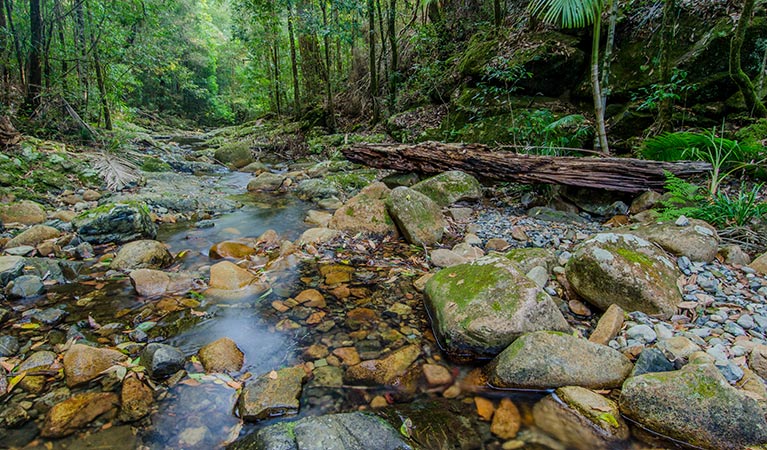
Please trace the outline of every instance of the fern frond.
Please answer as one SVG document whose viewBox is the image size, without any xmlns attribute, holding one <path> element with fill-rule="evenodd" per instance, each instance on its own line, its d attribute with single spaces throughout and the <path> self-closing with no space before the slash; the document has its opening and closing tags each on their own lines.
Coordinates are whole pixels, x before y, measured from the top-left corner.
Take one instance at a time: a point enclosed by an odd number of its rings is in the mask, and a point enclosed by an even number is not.
<svg viewBox="0 0 767 450">
<path fill-rule="evenodd" d="M 562 117 L 547 125 L 544 129 L 545 132 L 550 132 L 558 130 L 564 128 L 570 128 L 577 127 L 583 124 L 586 120 L 584 116 L 579 114 L 571 114 Z"/>
<path fill-rule="evenodd" d="M 137 166 L 128 160 L 119 157 L 113 154 L 106 153 L 104 154 L 93 154 L 93 167 L 106 182 L 108 189 L 115 191 L 122 190 L 131 183 L 137 181 L 140 177 Z"/>
</svg>

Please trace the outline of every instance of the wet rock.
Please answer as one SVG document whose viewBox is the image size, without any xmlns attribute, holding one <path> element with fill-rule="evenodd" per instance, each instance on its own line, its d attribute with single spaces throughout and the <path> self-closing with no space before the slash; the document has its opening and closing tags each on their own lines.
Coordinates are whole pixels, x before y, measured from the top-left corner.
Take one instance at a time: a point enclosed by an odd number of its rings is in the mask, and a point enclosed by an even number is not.
<svg viewBox="0 0 767 450">
<path fill-rule="evenodd" d="M 335 212 L 329 224 L 329 228 L 352 233 L 366 232 L 376 234 L 386 234 L 397 235 L 397 230 L 386 208 L 386 201 L 389 197 L 390 191 L 383 183 L 376 182 L 362 189 L 359 194 L 349 200 Z"/>
<path fill-rule="evenodd" d="M 415 190 L 405 187 L 397 187 L 390 193 L 388 208 L 388 212 L 407 241 L 412 244 L 419 245 L 434 245 L 441 240 L 446 224 L 442 215 L 441 208 L 427 196 Z"/>
<path fill-rule="evenodd" d="M 392 385 L 397 379 L 406 373 L 408 368 L 417 360 L 421 353 L 420 348 L 416 345 L 408 345 L 391 353 L 389 356 L 381 359 L 364 361 L 359 364 L 350 367 L 346 370 L 344 378 L 351 383 L 357 383 L 367 385 Z"/>
<path fill-rule="evenodd" d="M 490 429 L 493 434 L 504 440 L 511 439 L 517 436 L 521 425 L 521 416 L 518 409 L 511 399 L 507 398 L 503 398 L 500 403 L 493 416 Z"/>
<path fill-rule="evenodd" d="M 339 190 L 330 180 L 314 178 L 314 179 L 301 180 L 298 184 L 296 188 L 297 195 L 301 198 L 306 199 L 310 199 L 314 201 L 331 199 L 339 195 Z M 324 203 L 323 209 L 337 209 L 335 208 L 325 208 L 329 203 Z"/>
<path fill-rule="evenodd" d="M 35 225 L 19 234 L 9 241 L 5 246 L 6 249 L 23 246 L 35 246 L 47 240 L 57 238 L 61 236 L 61 232 L 57 229 L 46 225 Z"/>
<path fill-rule="evenodd" d="M 607 345 L 609 341 L 616 337 L 618 333 L 621 329 L 624 322 L 624 318 L 625 312 L 618 305 L 612 304 L 605 312 L 599 320 L 594 331 L 589 337 L 589 341 L 603 345 Z"/>
<path fill-rule="evenodd" d="M 11 404 L 4 407 L 0 414 L 0 423 L 4 423 L 7 428 L 16 428 L 20 427 L 30 419 L 28 412 L 23 407 L 18 404 Z"/>
<path fill-rule="evenodd" d="M 307 307 L 316 308 L 326 308 L 326 302 L 324 296 L 320 292 L 315 289 L 307 289 L 295 296 L 295 301 Z"/>
<path fill-rule="evenodd" d="M 122 387 L 120 397 L 121 407 L 120 416 L 120 420 L 130 422 L 138 420 L 146 416 L 150 413 L 154 401 L 152 389 L 143 382 L 133 375 L 125 378 Z"/>
<path fill-rule="evenodd" d="M 214 244 L 210 249 L 209 254 L 210 258 L 215 259 L 221 259 L 228 258 L 238 260 L 244 259 L 256 253 L 256 249 L 252 246 L 245 243 L 234 241 L 225 241 Z"/>
<path fill-rule="evenodd" d="M 412 186 L 412 189 L 421 193 L 430 198 L 441 207 L 449 206 L 460 200 L 467 200 L 476 201 L 483 197 L 481 184 L 472 176 L 460 171 L 448 171 L 422 181 Z"/>
<path fill-rule="evenodd" d="M 52 407 L 46 416 L 44 423 L 41 429 L 41 436 L 49 438 L 59 438 L 69 435 L 86 426 L 100 416 L 115 409 L 118 403 L 118 395 L 111 393 L 86 393 L 77 395 Z"/>
<path fill-rule="evenodd" d="M 222 261 L 212 266 L 210 270 L 210 287 L 225 290 L 238 290 L 258 281 L 255 275 L 231 262 L 227 261 Z"/>
<path fill-rule="evenodd" d="M 33 274 L 38 276 L 47 280 L 54 280 L 61 284 L 77 279 L 78 276 L 84 264 L 76 261 L 57 260 L 49 258 L 25 258 L 24 263 L 26 267 L 27 274 Z"/>
<path fill-rule="evenodd" d="M 539 389 L 549 389 L 567 386 L 578 386 L 596 389 L 619 387 L 632 370 L 632 364 L 625 356 L 609 347 L 597 344 L 562 333 L 543 331 L 539 331 L 523 335 L 502 352 L 489 366 L 489 381 L 492 386 L 504 388 Z"/>
<path fill-rule="evenodd" d="M 120 352 L 115 350 L 104 348 L 97 348 L 80 344 L 73 344 L 63 357 L 64 372 L 66 379 L 67 386 L 70 388 L 90 381 L 100 376 L 103 371 L 121 362 L 125 361 L 128 357 Z"/>
<path fill-rule="evenodd" d="M 72 224 L 81 239 L 92 244 L 116 243 L 120 244 L 140 239 L 154 239 L 158 231 L 150 216 L 148 207 L 143 203 L 136 202 L 128 204 L 106 204 L 85 212 L 73 219 Z"/>
<path fill-rule="evenodd" d="M 239 169 L 240 172 L 251 173 L 255 173 L 257 174 L 268 170 L 268 168 L 263 162 L 255 161 Z"/>
<path fill-rule="evenodd" d="M 43 310 L 36 311 L 29 316 L 32 322 L 48 326 L 53 326 L 57 325 L 62 322 L 68 313 L 58 307 L 55 308 L 47 308 Z"/>
<path fill-rule="evenodd" d="M 470 261 L 465 257 L 451 250 L 445 249 L 435 249 L 430 254 L 431 263 L 436 267 L 444 268 L 468 263 Z"/>
<path fill-rule="evenodd" d="M 428 385 L 433 387 L 440 386 L 452 383 L 453 377 L 449 369 L 444 366 L 436 364 L 424 364 L 422 367 L 423 373 Z"/>
<path fill-rule="evenodd" d="M 0 287 L 7 285 L 7 283 L 21 275 L 23 273 L 25 262 L 24 258 L 19 256 L 0 256 Z"/>
<path fill-rule="evenodd" d="M 578 294 L 594 305 L 604 310 L 614 303 L 629 311 L 639 311 L 649 314 L 658 314 L 667 318 L 675 313 L 677 306 L 682 300 L 676 281 L 679 274 L 675 264 L 662 252 L 648 241 L 630 234 L 602 233 L 580 244 L 566 266 L 567 279 Z"/>
<path fill-rule="evenodd" d="M 360 412 L 353 412 L 315 417 L 310 417 L 291 423 L 279 423 L 262 429 L 229 446 L 227 450 L 291 450 L 299 448 L 303 450 L 366 450 L 370 448 L 371 443 L 375 443 L 375 448 L 379 450 L 406 450 L 412 448 L 397 429 L 373 414 Z"/>
<path fill-rule="evenodd" d="M 402 186 L 409 187 L 414 185 L 420 181 L 420 177 L 417 173 L 409 172 L 396 172 L 385 177 L 380 180 L 391 189 Z"/>
<path fill-rule="evenodd" d="M 686 256 L 692 261 L 711 262 L 718 252 L 719 239 L 715 228 L 703 221 L 691 218 L 687 226 L 679 226 L 670 222 L 645 225 L 625 231 L 657 244 L 667 251 L 677 256 Z"/>
<path fill-rule="evenodd" d="M 172 263 L 173 257 L 164 244 L 158 241 L 150 240 L 138 240 L 124 245 L 117 253 L 110 266 L 112 269 L 119 270 L 148 269 L 157 269 L 166 267 Z"/>
<path fill-rule="evenodd" d="M 664 356 L 663 352 L 655 348 L 645 348 L 640 354 L 635 363 L 634 368 L 631 374 L 631 377 L 642 375 L 648 373 L 666 372 L 675 370 L 674 365 Z"/>
<path fill-rule="evenodd" d="M 237 406 L 240 418 L 246 421 L 254 422 L 272 417 L 297 414 L 299 406 L 299 399 L 302 389 L 302 384 L 307 374 L 302 367 L 285 368 L 265 374 L 245 386 L 242 391 L 238 400 Z"/>
<path fill-rule="evenodd" d="M 31 255 L 35 251 L 35 247 L 27 245 L 24 245 L 6 249 L 5 252 L 7 255 L 14 256 L 27 256 Z"/>
<path fill-rule="evenodd" d="M 355 347 L 341 347 L 333 350 L 333 355 L 337 356 L 345 366 L 352 366 L 360 363 L 361 361 L 359 354 Z"/>
<path fill-rule="evenodd" d="M 5 224 L 12 223 L 19 223 L 25 225 L 32 225 L 41 223 L 46 220 L 46 214 L 43 208 L 40 204 L 25 200 L 18 202 L 0 206 L 0 221 Z"/>
<path fill-rule="evenodd" d="M 7 357 L 14 356 L 18 352 L 20 347 L 18 339 L 14 336 L 6 335 L 2 335 L 0 338 L 0 357 Z M 0 392 L 4 392 L 1 389 Z"/>
<path fill-rule="evenodd" d="M 329 223 L 332 218 L 332 214 L 327 212 L 319 211 L 315 210 L 311 210 L 307 212 L 307 217 L 305 218 L 305 222 L 320 227 L 327 227 Z"/>
<path fill-rule="evenodd" d="M 207 372 L 219 372 L 223 373 L 230 372 L 237 372 L 241 369 L 244 362 L 244 353 L 240 350 L 232 339 L 224 337 L 204 346 L 199 350 L 198 355 L 200 361 Z"/>
<path fill-rule="evenodd" d="M 628 439 L 630 434 L 629 429 L 622 417 L 616 403 L 588 389 L 580 387 L 564 387 L 556 390 L 557 399 L 551 395 L 538 402 L 533 409 L 533 415 L 536 425 L 544 431 L 569 448 L 585 450 L 596 449 L 608 449 L 617 447 L 619 443 Z"/>
<path fill-rule="evenodd" d="M 186 273 L 167 273 L 159 270 L 149 269 L 139 269 L 131 271 L 129 275 L 131 283 L 138 294 L 145 297 L 158 297 L 168 293 L 184 294 L 194 288 L 194 281 L 191 275 Z"/>
<path fill-rule="evenodd" d="M 296 243 L 300 246 L 312 244 L 322 244 L 333 240 L 342 235 L 341 231 L 325 228 L 312 228 L 305 231 L 297 241 Z"/>
<path fill-rule="evenodd" d="M 552 299 L 531 280 L 518 271 L 517 267 L 506 258 L 490 256 L 473 262 L 443 269 L 427 282 L 425 291 L 427 308 L 433 321 L 433 326 L 444 349 L 455 358 L 469 358 L 495 356 L 523 333 L 540 330 L 568 331 L 569 326 Z"/>
<path fill-rule="evenodd" d="M 767 443 L 767 423 L 763 410 L 756 401 L 731 386 L 712 364 L 688 364 L 680 371 L 647 374 L 629 378 L 624 384 L 621 392 L 620 403 L 621 412 L 649 429 L 693 445 L 709 449 L 738 449 Z"/>
<path fill-rule="evenodd" d="M 283 175 L 267 172 L 263 172 L 248 183 L 247 188 L 248 192 L 272 192 L 277 191 L 280 189 L 287 178 Z"/>
<path fill-rule="evenodd" d="M 157 379 L 161 379 L 171 375 L 184 368 L 185 358 L 182 352 L 178 349 L 169 345 L 156 343 L 150 343 L 145 347 L 140 356 L 140 364 L 145 367 L 150 377 Z"/>
<path fill-rule="evenodd" d="M 37 275 L 23 275 L 16 278 L 7 285 L 5 291 L 6 295 L 11 299 L 21 299 L 34 297 L 42 294 L 46 290 L 42 281 Z"/>
</svg>

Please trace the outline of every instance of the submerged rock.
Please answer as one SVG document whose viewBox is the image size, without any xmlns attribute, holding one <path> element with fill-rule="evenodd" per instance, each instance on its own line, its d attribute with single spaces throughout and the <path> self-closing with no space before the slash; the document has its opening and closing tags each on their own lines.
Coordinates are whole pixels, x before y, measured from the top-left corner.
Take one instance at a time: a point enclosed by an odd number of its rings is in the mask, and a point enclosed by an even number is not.
<svg viewBox="0 0 767 450">
<path fill-rule="evenodd" d="M 631 234 L 602 233 L 580 244 L 566 266 L 567 279 L 578 294 L 592 304 L 602 309 L 607 309 L 611 304 L 616 304 L 627 311 L 639 311 L 649 314 L 657 314 L 667 318 L 674 314 L 682 298 L 676 283 L 679 273 L 674 262 L 650 242 Z"/>
<path fill-rule="evenodd" d="M 136 202 L 123 204 L 106 204 L 85 212 L 73 219 L 72 224 L 81 238 L 89 243 L 96 244 L 116 243 L 120 244 L 140 239 L 154 239 L 158 231 L 150 216 L 148 207 L 144 203 Z"/>
<path fill-rule="evenodd" d="M 256 253 L 256 249 L 251 245 L 245 243 L 234 241 L 224 241 L 214 244 L 209 251 L 209 255 L 211 259 L 220 259 L 229 258 L 237 260 L 246 258 Z"/>
<path fill-rule="evenodd" d="M 223 337 L 202 347 L 198 353 L 200 361 L 207 372 L 236 372 L 240 370 L 244 362 L 244 355 L 233 340 L 227 337 Z"/>
<path fill-rule="evenodd" d="M 619 387 L 630 373 L 633 365 L 623 354 L 611 348 L 558 332 L 540 331 L 523 335 L 501 353 L 488 367 L 489 383 L 493 386 L 503 388 L 536 389 L 550 389 L 568 386 L 578 386 L 594 389 L 612 388 Z"/>
<path fill-rule="evenodd" d="M 265 374 L 245 386 L 242 391 L 238 400 L 237 407 L 240 418 L 244 420 L 253 422 L 277 416 L 297 414 L 299 406 L 299 399 L 306 374 L 302 366 L 285 368 Z"/>
<path fill-rule="evenodd" d="M 447 206 L 451 205 L 460 200 L 470 200 L 475 201 L 481 199 L 483 195 L 481 186 L 477 179 L 470 175 L 460 171 L 448 171 L 419 182 L 412 186 L 412 189 L 421 193 L 430 198 L 441 207 Z"/>
<path fill-rule="evenodd" d="M 125 244 L 117 253 L 110 266 L 112 269 L 119 270 L 148 269 L 157 269 L 166 267 L 173 262 L 173 257 L 164 244 L 158 241 L 150 240 L 139 240 Z"/>
<path fill-rule="evenodd" d="M 72 387 L 88 382 L 100 376 L 102 372 L 119 363 L 124 361 L 129 357 L 116 350 L 101 348 L 97 348 L 80 344 L 73 344 L 65 354 L 63 360 L 64 370 L 67 386 Z"/>
<path fill-rule="evenodd" d="M 518 270 L 514 264 L 505 258 L 490 256 L 471 263 L 454 266 L 441 270 L 427 282 L 425 290 L 427 307 L 440 343 L 449 354 L 458 358 L 493 357 L 524 333 L 541 330 L 568 331 L 570 327 L 548 294 Z"/>
<path fill-rule="evenodd" d="M 269 172 L 263 172 L 248 183 L 247 190 L 251 192 L 273 192 L 280 189 L 287 178 L 286 176 Z"/>
<path fill-rule="evenodd" d="M 627 379 L 621 391 L 620 406 L 622 413 L 653 431 L 706 449 L 736 449 L 767 444 L 767 422 L 764 411 L 756 401 L 730 385 L 713 364 L 690 364 L 678 371 L 646 374 Z"/>
<path fill-rule="evenodd" d="M 53 406 L 47 414 L 40 433 L 42 437 L 57 438 L 66 436 L 89 424 L 100 416 L 115 409 L 119 403 L 117 394 L 112 393 L 82 393 Z"/>
<path fill-rule="evenodd" d="M 152 389 L 143 382 L 133 375 L 125 378 L 122 387 L 120 397 L 121 404 L 120 419 L 124 421 L 130 422 L 138 420 L 149 414 L 154 401 Z"/>
<path fill-rule="evenodd" d="M 184 354 L 178 349 L 169 345 L 157 343 L 150 343 L 145 347 L 140 356 L 140 364 L 145 367 L 150 377 L 157 379 L 161 379 L 171 375 L 184 368 L 185 359 Z"/>
<path fill-rule="evenodd" d="M 421 352 L 418 345 L 408 345 L 391 353 L 390 355 L 384 358 L 375 360 L 367 360 L 348 368 L 345 374 L 345 379 L 351 383 L 355 383 L 367 385 L 388 386 L 393 385 L 397 379 L 406 373 L 411 364 L 417 360 Z"/>
<path fill-rule="evenodd" d="M 210 270 L 210 287 L 225 290 L 236 290 L 241 289 L 256 282 L 258 278 L 248 271 L 229 261 L 222 261 L 212 266 Z"/>
<path fill-rule="evenodd" d="M 131 271 L 129 275 L 131 283 L 138 294 L 145 297 L 158 297 L 170 293 L 182 294 L 187 292 L 194 287 L 194 280 L 190 274 L 184 273 L 162 272 L 164 271 L 149 269 L 140 269 Z"/>
<path fill-rule="evenodd" d="M 388 211 L 404 237 L 409 243 L 417 245 L 434 245 L 441 240 L 446 225 L 440 207 L 428 197 L 415 190 L 405 187 L 396 187 L 391 193 L 389 200 Z"/>
</svg>

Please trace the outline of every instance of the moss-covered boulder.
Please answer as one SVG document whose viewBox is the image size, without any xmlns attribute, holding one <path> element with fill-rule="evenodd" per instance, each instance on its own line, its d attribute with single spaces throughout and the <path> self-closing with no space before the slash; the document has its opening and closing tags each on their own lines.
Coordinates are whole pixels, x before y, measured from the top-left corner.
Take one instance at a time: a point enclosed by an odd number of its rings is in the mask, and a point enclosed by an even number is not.
<svg viewBox="0 0 767 450">
<path fill-rule="evenodd" d="M 446 224 L 440 207 L 427 196 L 407 187 L 396 187 L 391 193 L 387 204 L 389 213 L 407 241 L 412 244 L 419 245 L 432 245 L 438 243 L 442 238 Z"/>
<path fill-rule="evenodd" d="M 153 157 L 148 157 L 143 160 L 141 166 L 141 170 L 147 172 L 167 172 L 172 171 L 172 167 L 166 162 L 159 158 Z"/>
<path fill-rule="evenodd" d="M 143 238 L 154 239 L 157 233 L 157 228 L 150 216 L 149 209 L 146 204 L 138 202 L 112 203 L 103 205 L 85 212 L 76 217 L 72 222 L 73 227 L 82 239 L 92 244 L 118 243 L 119 244 Z"/>
<path fill-rule="evenodd" d="M 730 385 L 713 364 L 689 364 L 680 371 L 650 373 L 630 378 L 624 383 L 620 398 L 620 407 L 623 414 L 651 430 L 702 448 L 732 450 L 767 444 L 767 422 L 764 411 L 757 401 Z"/>
<path fill-rule="evenodd" d="M 555 393 L 546 397 L 535 405 L 533 409 L 533 415 L 536 425 L 544 431 L 569 448 L 583 450 L 602 449 L 606 450 L 616 447 L 629 438 L 630 432 L 628 426 L 620 414 L 617 403 L 591 390 L 575 386 L 571 386 L 557 389 Z"/>
<path fill-rule="evenodd" d="M 40 204 L 30 201 L 25 200 L 23 201 L 17 202 L 2 206 L 0 206 L 0 220 L 4 223 L 20 223 L 26 225 L 32 225 L 41 223 L 46 220 L 46 212 Z"/>
<path fill-rule="evenodd" d="M 704 221 L 696 219 L 689 219 L 689 223 L 681 227 L 672 222 L 668 222 L 649 224 L 627 232 L 657 244 L 667 251 L 677 256 L 687 256 L 691 261 L 711 262 L 717 254 L 719 246 L 719 240 L 716 229 Z"/>
<path fill-rule="evenodd" d="M 639 311 L 668 318 L 676 312 L 676 307 L 682 300 L 676 281 L 680 274 L 674 262 L 650 242 L 631 234 L 601 233 L 579 245 L 565 267 L 567 279 L 578 294 L 593 305 L 605 310 L 612 304 L 616 304 L 627 311 Z"/>
<path fill-rule="evenodd" d="M 360 193 L 349 200 L 335 212 L 328 226 L 332 229 L 353 233 L 364 232 L 383 235 L 387 234 L 396 235 L 397 229 L 387 210 L 386 203 L 391 191 L 381 181 L 371 184 L 360 191 Z"/>
<path fill-rule="evenodd" d="M 460 171 L 448 171 L 435 176 L 420 182 L 412 186 L 412 189 L 421 193 L 430 198 L 441 207 L 448 206 L 460 200 L 478 200 L 482 198 L 482 188 L 477 179 L 470 175 Z"/>
<path fill-rule="evenodd" d="M 215 151 L 214 156 L 216 160 L 225 165 L 238 169 L 246 166 L 255 161 L 253 153 L 249 144 L 245 142 L 234 142 L 232 143 L 224 144 Z"/>
<path fill-rule="evenodd" d="M 563 333 L 544 331 L 539 331 L 523 335 L 503 351 L 488 367 L 489 381 L 492 386 L 504 388 L 537 389 L 552 389 L 568 386 L 579 386 L 593 389 L 618 388 L 629 375 L 633 367 L 632 363 L 622 354 L 614 349 Z"/>
<path fill-rule="evenodd" d="M 525 333 L 540 330 L 568 331 L 570 327 L 551 298 L 528 278 L 512 263 L 503 257 L 492 256 L 479 259 L 471 263 L 454 266 L 439 271 L 427 283 L 425 288 L 426 304 L 437 336 L 444 349 L 455 359 L 485 358 L 495 356 L 517 338 Z"/>
</svg>

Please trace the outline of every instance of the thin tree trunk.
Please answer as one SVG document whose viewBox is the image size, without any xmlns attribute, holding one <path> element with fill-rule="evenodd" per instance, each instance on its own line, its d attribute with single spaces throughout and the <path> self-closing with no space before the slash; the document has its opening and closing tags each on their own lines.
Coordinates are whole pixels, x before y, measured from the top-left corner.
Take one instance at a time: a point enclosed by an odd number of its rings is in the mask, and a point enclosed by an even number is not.
<svg viewBox="0 0 767 450">
<path fill-rule="evenodd" d="M 601 80 L 602 106 L 603 110 L 606 108 L 607 99 L 610 93 L 609 82 L 611 66 L 615 42 L 615 37 L 617 25 L 617 21 L 619 9 L 617 0 L 611 0 L 609 9 L 608 28 L 602 67 Z"/>
<path fill-rule="evenodd" d="M 87 53 L 84 6 L 82 1 L 75 0 L 75 16 L 74 39 L 75 49 L 77 54 L 76 63 L 76 69 L 78 78 L 79 88 L 81 91 L 78 100 L 79 111 L 82 116 L 87 119 L 87 114 L 89 102 L 89 81 L 87 71 Z"/>
<path fill-rule="evenodd" d="M 275 41 L 272 47 L 273 74 L 274 78 L 274 83 L 273 81 L 276 108 L 278 117 L 282 115 L 281 103 L 280 94 L 280 80 L 279 61 L 278 44 L 275 39 Z"/>
<path fill-rule="evenodd" d="M 9 101 L 10 83 L 10 71 L 8 57 L 6 50 L 7 42 L 7 26 L 4 8 L 0 7 L 0 83 L 2 83 L 2 101 L 4 105 L 8 105 Z"/>
<path fill-rule="evenodd" d="M 19 74 L 19 80 L 23 88 L 26 89 L 27 82 L 27 78 L 25 69 L 24 60 L 19 37 L 13 19 L 13 9 L 12 0 L 5 0 L 4 3 L 7 16 L 7 23 L 12 35 Z"/>
<path fill-rule="evenodd" d="M 99 92 L 101 107 L 104 120 L 104 127 L 108 130 L 112 130 L 113 126 L 108 102 L 106 85 L 103 71 L 103 67 L 100 56 L 99 43 L 94 33 L 91 31 L 91 41 L 94 66 L 97 84 Z M 90 10 L 88 10 L 88 16 L 89 26 L 92 31 L 93 28 L 93 21 Z"/>
<path fill-rule="evenodd" d="M 391 62 L 389 78 L 389 109 L 392 116 L 396 111 L 396 99 L 398 76 L 398 51 L 396 31 L 396 0 L 390 0 L 388 22 L 388 33 L 390 45 L 391 57 Z"/>
<path fill-rule="evenodd" d="M 381 6 L 381 0 L 376 0 L 377 11 L 378 15 L 379 28 L 381 44 L 381 50 L 378 61 L 378 74 L 382 73 L 384 76 L 389 73 L 388 65 L 388 61 L 386 57 L 386 36 L 383 17 L 384 18 L 383 12 Z M 383 73 L 381 70 L 381 65 L 383 62 Z M 385 84 L 385 79 L 380 82 Z"/>
<path fill-rule="evenodd" d="M 668 88 L 671 84 L 671 76 L 672 66 L 671 50 L 674 40 L 674 14 L 676 7 L 675 0 L 665 0 L 663 15 L 661 41 L 660 79 L 662 84 Z M 661 101 L 659 106 L 658 117 L 658 132 L 666 131 L 671 128 L 671 124 L 673 112 L 673 107 L 672 100 L 669 95 L 665 95 Z"/>
<path fill-rule="evenodd" d="M 64 17 L 62 16 L 61 5 L 61 0 L 56 0 L 54 4 L 54 15 L 56 19 L 55 21 L 57 26 L 57 32 L 62 54 L 66 56 L 66 41 L 64 31 L 64 23 L 63 25 Z M 68 63 L 66 57 L 62 57 L 61 62 L 61 81 L 62 91 L 65 96 L 68 91 L 67 75 L 68 71 Z"/>
<path fill-rule="evenodd" d="M 597 132 L 598 144 L 599 150 L 604 154 L 609 154 L 609 149 L 605 127 L 604 112 L 604 108 L 602 102 L 602 96 L 600 83 L 599 70 L 600 59 L 599 58 L 599 49 L 601 29 L 601 13 L 597 11 L 594 19 L 592 45 L 591 66 L 591 79 Z"/>
<path fill-rule="evenodd" d="M 41 52 L 44 47 L 41 10 L 40 0 L 29 0 L 30 14 L 30 22 L 31 44 L 28 61 L 29 69 L 27 90 L 26 103 L 29 108 L 33 111 L 40 103 L 40 97 L 42 85 L 42 69 Z"/>
<path fill-rule="evenodd" d="M 368 33 L 369 55 L 370 89 L 370 94 L 372 105 L 373 113 L 372 122 L 377 123 L 379 119 L 378 97 L 379 95 L 378 76 L 376 64 L 375 36 L 375 15 L 374 0 L 367 0 L 368 18 L 368 24 L 369 28 Z"/>
<path fill-rule="evenodd" d="M 327 115 L 326 124 L 331 133 L 335 131 L 335 116 L 333 100 L 333 94 L 332 77 L 330 53 L 330 40 L 329 33 L 325 32 L 324 35 L 324 47 L 326 76 L 326 117 Z M 327 7 L 323 0 L 321 6 L 323 25 L 327 31 L 328 26 Z"/>
<path fill-rule="evenodd" d="M 292 4 L 289 0 L 287 5 L 288 9 L 288 27 L 289 43 L 291 62 L 291 67 L 293 82 L 293 87 L 294 107 L 296 115 L 300 114 L 301 110 L 299 79 L 294 30 L 294 23 L 293 25 L 294 18 L 293 13 Z"/>
<path fill-rule="evenodd" d="M 494 24 L 496 31 L 500 31 L 503 23 L 503 18 L 501 4 L 501 0 L 493 0 Z"/>
<path fill-rule="evenodd" d="M 754 7 L 755 0 L 745 0 L 743 10 L 740 17 L 733 37 L 731 41 L 729 64 L 730 62 L 730 76 L 739 88 L 744 98 L 745 103 L 749 113 L 756 117 L 767 117 L 767 108 L 756 94 L 752 83 L 750 79 L 743 70 L 741 64 L 741 51 L 747 28 L 750 22 Z"/>
</svg>

